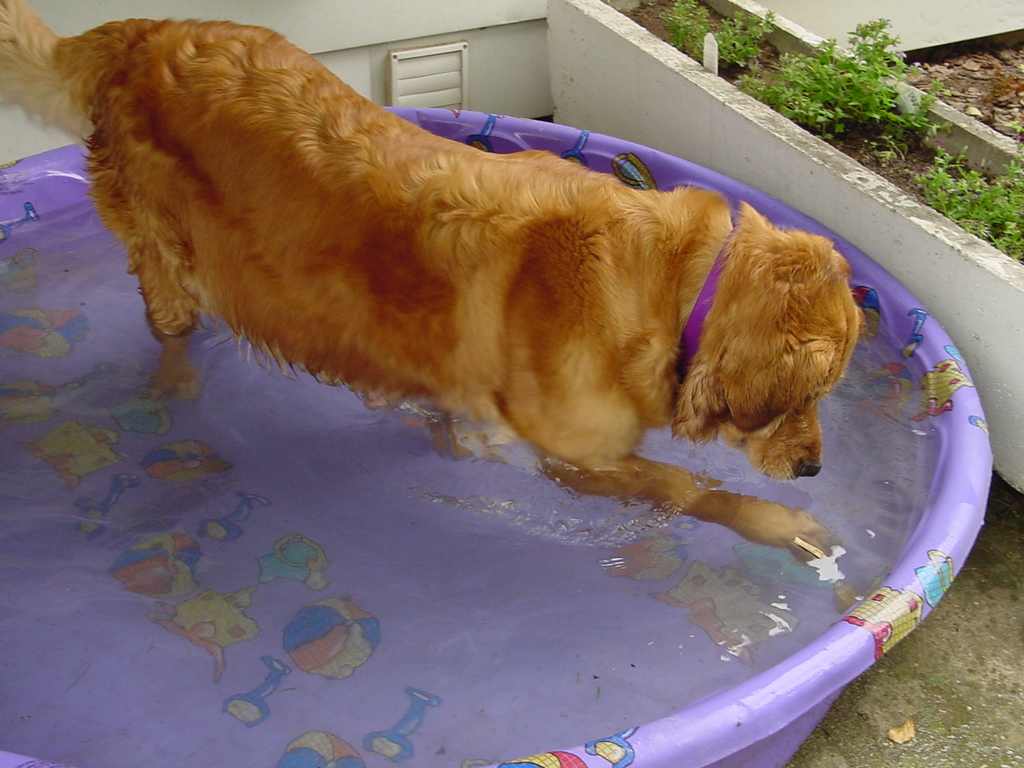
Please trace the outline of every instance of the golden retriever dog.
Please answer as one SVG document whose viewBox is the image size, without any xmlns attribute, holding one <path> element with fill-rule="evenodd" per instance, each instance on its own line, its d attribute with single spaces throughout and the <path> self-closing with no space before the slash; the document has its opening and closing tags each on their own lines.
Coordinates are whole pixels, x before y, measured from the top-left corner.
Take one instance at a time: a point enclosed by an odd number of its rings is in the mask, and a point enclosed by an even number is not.
<svg viewBox="0 0 1024 768">
<path fill-rule="evenodd" d="M 131 20 L 112 22 L 74 37 L 57 37 L 22 0 L 0 0 L 0 93 L 38 118 L 86 139 L 94 202 L 102 219 L 128 249 L 128 270 L 139 279 L 152 331 L 163 347 L 153 386 L 164 395 L 195 396 L 198 386 L 186 343 L 201 314 L 217 318 L 277 362 L 382 399 L 426 398 L 451 415 L 498 424 L 534 446 L 548 475 L 578 491 L 640 501 L 728 526 L 750 540 L 790 549 L 805 558 L 831 546 L 830 532 L 804 511 L 708 487 L 684 469 L 643 459 L 634 452 L 645 430 L 670 424 L 675 436 L 702 442 L 720 438 L 746 453 L 755 469 L 782 480 L 816 474 L 822 463 L 818 402 L 841 380 L 863 323 L 848 287 L 849 266 L 824 237 L 779 229 L 744 204 L 733 218 L 728 200 L 705 190 L 641 191 L 542 151 L 495 156 L 428 133 L 361 97 L 310 56 L 268 29 L 219 22 Z M 719 253 L 722 274 L 686 371 L 679 371 L 682 331 Z"/>
</svg>

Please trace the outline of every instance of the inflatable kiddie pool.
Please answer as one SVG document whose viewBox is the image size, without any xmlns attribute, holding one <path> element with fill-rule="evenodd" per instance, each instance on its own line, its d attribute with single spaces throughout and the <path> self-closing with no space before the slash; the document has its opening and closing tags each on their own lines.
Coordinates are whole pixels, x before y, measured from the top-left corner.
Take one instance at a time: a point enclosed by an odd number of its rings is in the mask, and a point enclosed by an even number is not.
<svg viewBox="0 0 1024 768">
<path fill-rule="evenodd" d="M 807 508 L 841 537 L 845 551 L 833 563 L 800 564 L 784 552 L 743 542 L 727 530 L 686 519 L 660 521 L 652 510 L 573 495 L 539 476 L 523 450 L 512 445 L 495 457 L 451 460 L 432 445 L 429 412 L 416 406 L 371 411 L 353 394 L 247 361 L 247 350 L 214 326 L 198 335 L 195 353 L 206 387 L 197 402 L 157 403 L 144 395 L 157 350 L 121 249 L 100 225 L 88 201 L 80 150 L 69 147 L 22 161 L 0 171 L 0 749 L 0 767 L 55 763 L 85 768 L 380 767 L 399 762 L 419 768 L 501 765 L 547 768 L 782 767 L 843 687 L 920 623 L 948 588 L 980 528 L 989 479 L 990 454 L 983 414 L 966 365 L 928 310 L 861 252 L 837 239 L 853 268 L 852 286 L 868 317 L 868 331 L 841 386 L 824 404 L 825 468 L 818 478 L 783 484 L 755 475 L 741 455 L 717 445 L 697 447 L 652 432 L 642 450 L 722 480 L 725 488 Z M 400 115 L 435 133 L 494 152 L 545 149 L 640 187 L 705 186 L 750 203 L 778 224 L 831 234 L 802 215 L 737 182 L 645 147 L 548 123 L 447 110 L 399 110 Z"/>
</svg>

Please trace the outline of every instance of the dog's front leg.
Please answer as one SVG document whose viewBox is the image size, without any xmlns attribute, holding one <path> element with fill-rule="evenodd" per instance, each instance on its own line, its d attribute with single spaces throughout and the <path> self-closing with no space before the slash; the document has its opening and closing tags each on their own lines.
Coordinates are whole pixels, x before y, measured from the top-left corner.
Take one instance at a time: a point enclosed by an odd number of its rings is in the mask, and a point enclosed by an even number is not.
<svg viewBox="0 0 1024 768">
<path fill-rule="evenodd" d="M 750 541 L 788 549 L 802 561 L 825 556 L 836 542 L 830 531 L 805 511 L 749 496 L 720 490 L 698 484 L 692 473 L 680 467 L 662 463 L 632 455 L 620 460 L 587 467 L 567 463 L 550 457 L 542 461 L 543 472 L 564 486 L 582 494 L 607 496 L 621 500 L 647 502 L 657 507 L 727 527 Z"/>
<path fill-rule="evenodd" d="M 198 396 L 200 389 L 198 370 L 188 357 L 188 347 L 191 334 L 191 330 L 176 335 L 166 334 L 153 330 L 154 335 L 162 345 L 157 367 L 151 382 L 151 392 L 158 398 L 173 398 L 191 400 Z"/>
<path fill-rule="evenodd" d="M 194 303 L 167 273 L 159 262 L 153 262 L 138 270 L 141 291 L 146 304 L 148 324 L 153 335 L 161 345 L 157 368 L 152 378 L 151 389 L 154 396 L 160 398 L 196 399 L 200 390 L 198 370 L 188 357 L 188 347 L 197 319 Z"/>
<path fill-rule="evenodd" d="M 186 278 L 191 277 L 196 258 L 189 245 L 188 227 L 171 214 L 172 204 L 160 198 L 162 186 L 158 185 L 148 194 L 142 194 L 134 187 L 125 188 L 122 174 L 110 148 L 98 144 L 93 148 L 92 167 L 92 197 L 103 222 L 125 246 L 128 256 L 128 272 L 137 276 L 150 330 L 161 346 L 157 369 L 151 380 L 150 391 L 154 397 L 192 399 L 198 395 L 200 388 L 198 371 L 188 358 L 188 346 L 191 333 L 196 326 L 201 309 L 194 295 L 186 289 Z"/>
</svg>

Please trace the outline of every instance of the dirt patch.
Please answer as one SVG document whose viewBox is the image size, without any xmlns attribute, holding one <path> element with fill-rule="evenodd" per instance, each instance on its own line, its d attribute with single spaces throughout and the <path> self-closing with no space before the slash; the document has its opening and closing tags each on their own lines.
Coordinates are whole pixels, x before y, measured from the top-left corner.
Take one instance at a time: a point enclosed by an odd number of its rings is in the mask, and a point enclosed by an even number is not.
<svg viewBox="0 0 1024 768">
<path fill-rule="evenodd" d="M 945 102 L 987 124 L 1004 134 L 1016 138 L 1024 134 L 1024 76 L 1024 43 L 1005 47 L 991 42 L 975 41 L 908 53 L 908 60 L 921 67 L 921 73 L 910 80 L 911 84 L 937 94 Z"/>
<path fill-rule="evenodd" d="M 669 28 L 666 19 L 666 13 L 673 7 L 673 0 L 656 0 L 652 2 L 643 4 L 631 11 L 624 13 L 629 17 L 661 39 L 667 41 L 670 36 Z"/>
</svg>

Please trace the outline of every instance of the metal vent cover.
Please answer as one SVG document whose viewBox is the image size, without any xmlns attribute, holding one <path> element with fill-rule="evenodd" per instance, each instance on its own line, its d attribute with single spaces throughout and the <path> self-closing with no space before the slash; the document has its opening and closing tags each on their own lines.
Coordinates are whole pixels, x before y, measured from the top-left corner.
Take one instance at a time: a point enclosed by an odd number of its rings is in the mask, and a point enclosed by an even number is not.
<svg viewBox="0 0 1024 768">
<path fill-rule="evenodd" d="M 467 63 L 468 55 L 468 43 L 463 41 L 453 43 L 389 51 L 389 73 L 387 97 L 387 104 L 393 106 L 467 109 L 468 93 Z"/>
</svg>

